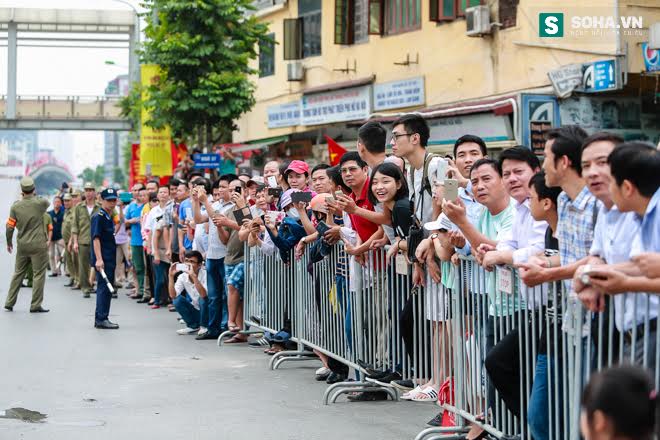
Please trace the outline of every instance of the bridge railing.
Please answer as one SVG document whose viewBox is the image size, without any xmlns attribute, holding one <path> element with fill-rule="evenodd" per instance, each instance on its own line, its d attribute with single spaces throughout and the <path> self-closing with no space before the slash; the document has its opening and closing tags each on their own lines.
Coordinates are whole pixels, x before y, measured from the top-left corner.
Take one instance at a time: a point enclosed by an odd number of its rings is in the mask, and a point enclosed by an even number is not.
<svg viewBox="0 0 660 440">
<path fill-rule="evenodd" d="M 119 105 L 121 97 L 99 96 L 18 96 L 16 106 L 16 119 L 85 119 L 96 120 L 101 119 L 116 120 L 123 119 L 120 115 L 121 109 Z M 6 95 L 1 95 L 0 100 L 0 117 L 6 118 Z"/>
</svg>

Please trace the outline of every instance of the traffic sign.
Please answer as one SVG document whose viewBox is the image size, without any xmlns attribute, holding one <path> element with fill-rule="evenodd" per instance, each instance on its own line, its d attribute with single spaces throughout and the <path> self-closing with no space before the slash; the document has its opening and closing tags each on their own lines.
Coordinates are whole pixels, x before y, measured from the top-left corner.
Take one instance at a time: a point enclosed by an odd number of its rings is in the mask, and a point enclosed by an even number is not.
<svg viewBox="0 0 660 440">
<path fill-rule="evenodd" d="M 615 60 L 606 60 L 583 64 L 583 79 L 582 84 L 584 92 L 598 92 L 611 90 L 615 90 L 619 88 L 619 83 L 617 80 L 618 75 L 617 74 L 618 70 Z"/>
<path fill-rule="evenodd" d="M 220 155 L 213 153 L 197 153 L 193 154 L 194 168 L 199 169 L 205 169 L 218 168 L 220 165 Z"/>
</svg>

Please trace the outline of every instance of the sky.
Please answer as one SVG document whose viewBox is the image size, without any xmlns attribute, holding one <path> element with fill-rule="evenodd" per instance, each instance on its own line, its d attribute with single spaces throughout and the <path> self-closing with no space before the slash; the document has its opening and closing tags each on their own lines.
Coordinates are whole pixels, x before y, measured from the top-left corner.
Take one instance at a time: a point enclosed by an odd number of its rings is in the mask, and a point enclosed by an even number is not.
<svg viewBox="0 0 660 440">
<path fill-rule="evenodd" d="M 18 47 L 17 84 L 17 95 L 71 95 L 94 96 L 103 95 L 107 83 L 118 75 L 128 73 L 128 49 L 68 48 L 34 48 Z M 103 162 L 103 132 L 79 131 L 66 136 L 73 143 L 73 168 L 77 174 L 88 166 L 94 167 Z M 130 10 L 129 6 L 115 0 L 0 0 L 0 8 L 11 7 L 61 9 L 73 9 Z M 0 47 L 0 94 L 7 94 L 7 71 L 2 67 L 7 66 L 7 47 Z M 140 11 L 139 0 L 125 0 Z M 116 65 L 107 65 L 104 61 L 113 61 Z"/>
</svg>

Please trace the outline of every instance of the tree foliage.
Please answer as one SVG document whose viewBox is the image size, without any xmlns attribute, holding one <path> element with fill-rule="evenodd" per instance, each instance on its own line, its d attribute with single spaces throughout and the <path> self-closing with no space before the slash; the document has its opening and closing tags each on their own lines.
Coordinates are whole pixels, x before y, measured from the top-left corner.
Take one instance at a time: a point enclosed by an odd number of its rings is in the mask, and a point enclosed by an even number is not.
<svg viewBox="0 0 660 440">
<path fill-rule="evenodd" d="M 144 5 L 148 11 L 145 15 L 147 25 L 145 29 L 146 40 L 141 48 L 141 62 L 160 65 L 163 73 L 148 88 L 148 99 L 141 103 L 152 113 L 149 125 L 157 129 L 169 124 L 176 139 L 196 137 L 201 145 L 216 142 L 218 137 L 229 134 L 235 128 L 234 121 L 254 106 L 254 85 L 248 76 L 257 72 L 250 66 L 250 61 L 257 57 L 257 48 L 260 42 L 269 41 L 267 24 L 258 22 L 255 16 L 246 13 L 253 9 L 252 0 L 147 0 Z M 134 103 L 139 102 L 139 94 L 136 90 L 126 100 L 126 115 L 136 116 Z M 205 135 L 207 142 L 201 142 Z"/>
<path fill-rule="evenodd" d="M 84 182 L 92 182 L 96 187 L 103 185 L 105 174 L 105 169 L 103 165 L 99 165 L 94 169 L 88 167 L 83 170 L 82 173 L 77 176 L 79 178 Z"/>
</svg>

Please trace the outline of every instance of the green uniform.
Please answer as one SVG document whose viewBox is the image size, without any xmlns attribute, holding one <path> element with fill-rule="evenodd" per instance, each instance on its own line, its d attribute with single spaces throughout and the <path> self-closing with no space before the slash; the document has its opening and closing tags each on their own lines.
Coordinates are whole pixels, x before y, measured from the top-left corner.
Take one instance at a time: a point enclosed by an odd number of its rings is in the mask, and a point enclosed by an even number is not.
<svg viewBox="0 0 660 440">
<path fill-rule="evenodd" d="M 45 278 L 48 262 L 47 238 L 45 233 L 44 216 L 49 205 L 48 200 L 29 194 L 12 205 L 7 223 L 6 234 L 7 245 L 11 245 L 13 241 L 14 230 L 18 230 L 17 238 L 15 271 L 10 284 L 5 306 L 11 308 L 15 305 L 20 287 L 28 271 L 28 266 L 32 266 L 34 275 L 32 300 L 30 310 L 40 309 L 43 299 Z"/>
<path fill-rule="evenodd" d="M 72 234 L 73 211 L 74 207 L 65 211 L 62 226 L 62 234 L 65 245 L 65 261 L 67 270 L 74 284 L 79 284 L 78 279 L 79 276 L 78 271 L 78 262 L 76 257 L 73 253 L 66 249 Z"/>
<path fill-rule="evenodd" d="M 90 215 L 85 202 L 83 201 L 73 209 L 73 216 L 71 232 L 74 236 L 77 236 L 78 246 L 78 270 L 80 287 L 85 294 L 93 293 L 89 280 L 90 265 L 91 227 L 91 217 L 99 211 L 100 207 L 96 203 Z"/>
</svg>

